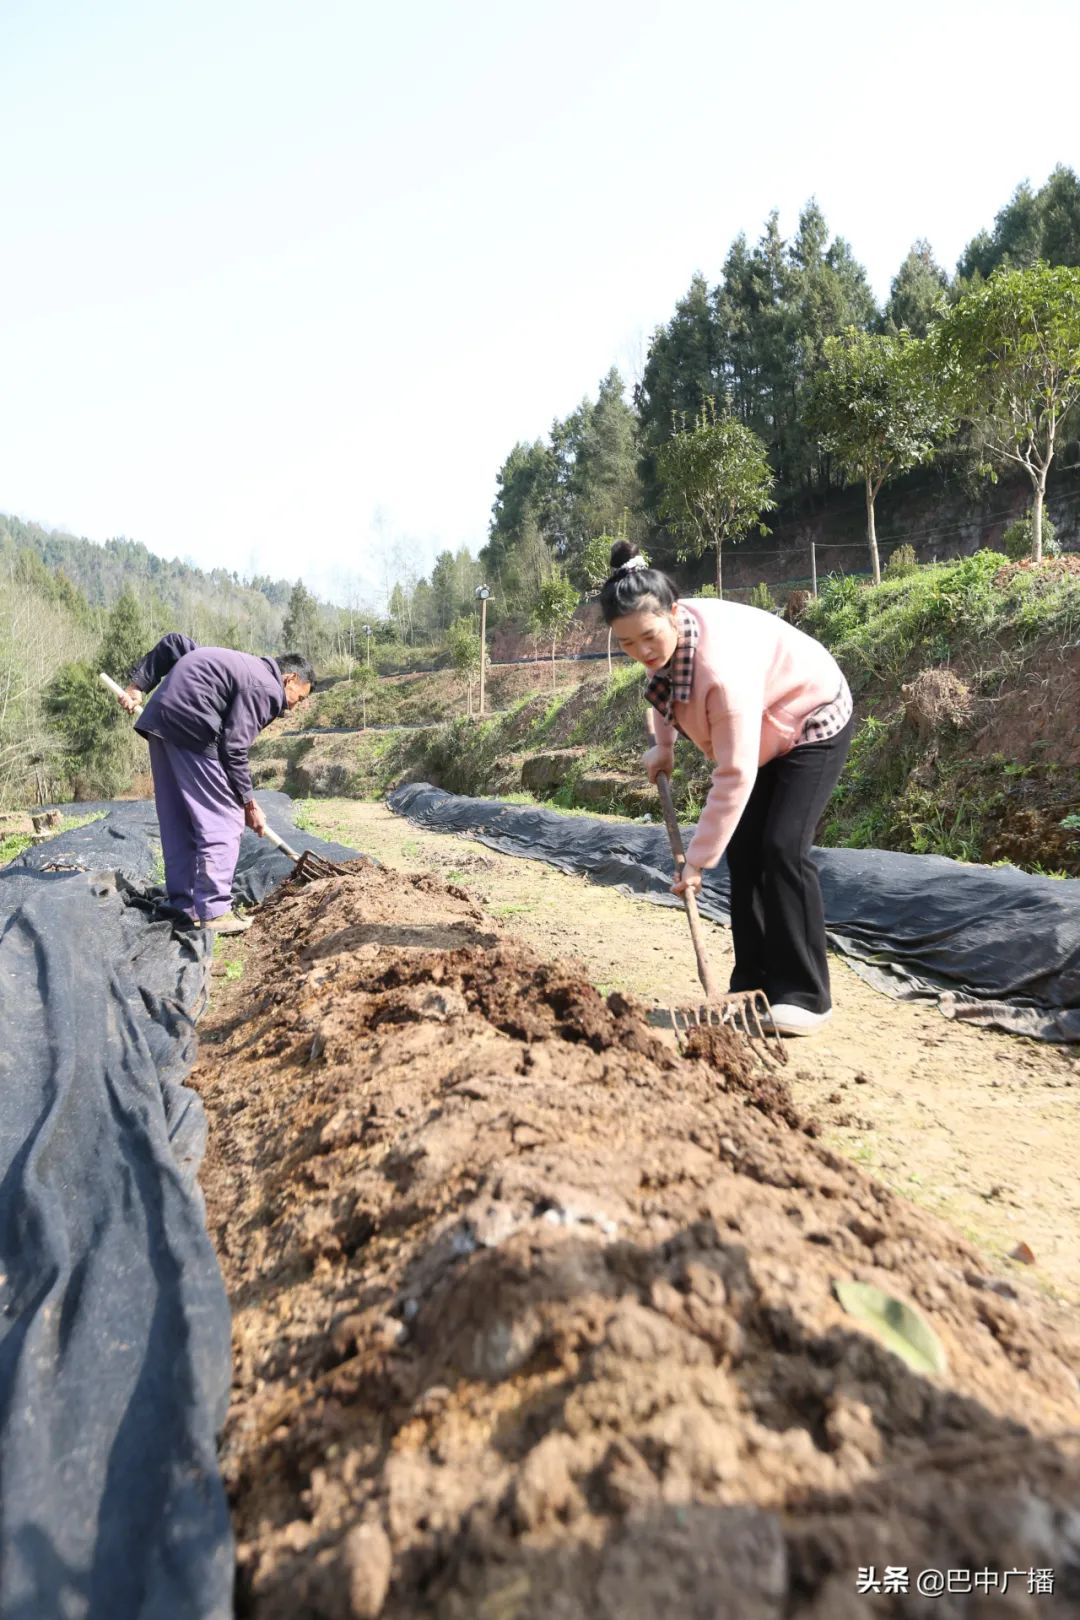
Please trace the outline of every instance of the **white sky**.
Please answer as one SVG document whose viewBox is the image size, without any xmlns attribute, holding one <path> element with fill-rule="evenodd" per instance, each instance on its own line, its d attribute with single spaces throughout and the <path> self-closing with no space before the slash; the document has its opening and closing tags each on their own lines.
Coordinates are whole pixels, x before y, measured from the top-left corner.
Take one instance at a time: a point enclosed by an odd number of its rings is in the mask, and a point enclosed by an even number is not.
<svg viewBox="0 0 1080 1620">
<path fill-rule="evenodd" d="M 913 239 L 925 235 L 947 269 L 1025 177 L 1038 186 L 1058 161 L 1080 167 L 1074 92 L 1080 16 L 1075 0 L 909 0 L 904 7 L 867 0 L 664 0 L 425 0 L 376 6 L 363 0 L 0 0 L 0 509 L 98 539 L 124 533 L 163 555 L 294 578 L 339 596 L 349 575 L 375 589 L 379 554 L 403 539 L 424 568 L 441 548 L 483 544 L 499 466 L 515 441 L 541 436 L 615 365 L 632 378 L 653 328 L 668 318 L 696 268 L 715 280 L 734 234 L 757 236 L 772 206 L 787 233 L 811 194 L 863 263 L 880 298 Z"/>
</svg>

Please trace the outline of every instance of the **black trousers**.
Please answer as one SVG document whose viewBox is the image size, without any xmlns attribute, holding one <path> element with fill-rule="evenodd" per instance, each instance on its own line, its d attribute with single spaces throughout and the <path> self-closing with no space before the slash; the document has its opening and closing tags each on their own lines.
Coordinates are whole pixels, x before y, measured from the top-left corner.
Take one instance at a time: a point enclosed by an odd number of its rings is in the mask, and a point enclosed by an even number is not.
<svg viewBox="0 0 1080 1620">
<path fill-rule="evenodd" d="M 854 721 L 827 742 L 801 745 L 760 768 L 752 793 L 726 852 L 731 884 L 731 920 L 735 958 L 731 990 L 763 989 L 773 1005 L 784 1003 L 820 1014 L 831 1007 L 824 913 L 817 869 L 810 852 L 816 827 L 838 780 L 849 749 Z"/>
</svg>

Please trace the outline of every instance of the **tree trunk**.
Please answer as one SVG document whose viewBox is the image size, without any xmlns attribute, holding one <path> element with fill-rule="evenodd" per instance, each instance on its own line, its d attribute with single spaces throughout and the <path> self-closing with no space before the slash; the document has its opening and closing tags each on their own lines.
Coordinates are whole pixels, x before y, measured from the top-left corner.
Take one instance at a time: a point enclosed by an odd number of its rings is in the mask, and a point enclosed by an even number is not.
<svg viewBox="0 0 1080 1620">
<path fill-rule="evenodd" d="M 1042 522 L 1045 496 L 1046 472 L 1044 468 L 1039 479 L 1033 480 L 1034 488 L 1034 497 L 1032 509 L 1032 537 L 1031 558 L 1038 565 L 1042 560 Z"/>
<path fill-rule="evenodd" d="M 716 582 L 718 598 L 722 598 L 723 594 L 722 579 L 722 540 L 718 540 L 716 554 Z"/>
<path fill-rule="evenodd" d="M 867 537 L 872 567 L 874 585 L 880 585 L 881 577 L 879 556 L 876 533 L 875 512 L 875 495 L 870 477 L 866 476 Z"/>
</svg>

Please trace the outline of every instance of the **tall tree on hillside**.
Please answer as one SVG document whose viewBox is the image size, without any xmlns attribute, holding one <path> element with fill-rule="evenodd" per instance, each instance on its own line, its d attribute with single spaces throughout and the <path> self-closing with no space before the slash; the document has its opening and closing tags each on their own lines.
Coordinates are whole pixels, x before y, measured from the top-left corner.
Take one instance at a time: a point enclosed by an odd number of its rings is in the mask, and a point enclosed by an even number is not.
<svg viewBox="0 0 1080 1620">
<path fill-rule="evenodd" d="M 522 541 L 530 527 L 543 529 L 548 523 L 555 490 L 556 468 L 552 450 L 540 440 L 531 444 L 517 443 L 505 460 L 496 477 L 497 492 L 489 528 L 489 538 L 481 558 L 493 572 L 500 566 L 508 552 Z"/>
<path fill-rule="evenodd" d="M 476 587 L 483 582 L 483 572 L 479 561 L 467 546 L 460 546 L 455 555 L 454 562 L 458 592 L 458 600 L 464 610 L 471 611 L 474 605 Z"/>
<path fill-rule="evenodd" d="M 449 629 L 447 635 L 447 648 L 454 668 L 465 677 L 467 685 L 467 714 L 471 717 L 473 710 L 473 688 L 481 669 L 483 653 L 475 615 L 460 617 Z"/>
<path fill-rule="evenodd" d="M 111 674 L 122 684 L 126 684 L 134 667 L 149 649 L 149 632 L 141 606 L 133 592 L 126 590 L 121 593 L 109 614 L 98 651 L 99 669 Z"/>
<path fill-rule="evenodd" d="M 913 244 L 892 281 L 889 296 L 883 312 L 882 326 L 885 331 L 895 333 L 903 329 L 916 338 L 924 338 L 930 326 L 942 313 L 947 303 L 948 278 L 945 272 L 936 262 L 928 242 L 920 240 Z"/>
<path fill-rule="evenodd" d="M 580 572 L 590 597 L 597 594 L 611 573 L 611 552 L 617 540 L 627 540 L 628 530 L 626 522 L 621 522 L 613 533 L 595 535 L 587 542 L 580 559 Z M 612 674 L 612 630 L 610 624 L 607 628 L 607 662 L 609 679 Z M 649 560 L 647 552 L 639 546 L 639 553 L 647 565 Z"/>
<path fill-rule="evenodd" d="M 395 628 L 396 634 L 403 643 L 411 642 L 413 628 L 412 605 L 412 592 L 402 582 L 395 582 L 391 588 L 388 605 L 388 615 Z"/>
<path fill-rule="evenodd" d="M 1054 265 L 1080 266 L 1080 180 L 1072 169 L 1058 165 L 1042 188 L 1035 192 L 1027 181 L 1023 182 L 997 216 L 992 230 L 980 232 L 967 246 L 957 266 L 957 278 L 962 287 L 988 278 L 999 268 L 1029 268 L 1041 260 Z"/>
<path fill-rule="evenodd" d="M 532 617 L 535 628 L 551 639 L 551 657 L 552 691 L 556 684 L 555 662 L 558 639 L 568 628 L 578 604 L 578 592 L 560 568 L 556 568 L 540 589 Z"/>
<path fill-rule="evenodd" d="M 548 573 L 552 564 L 551 536 L 558 499 L 555 458 L 550 446 L 538 441 L 531 445 L 517 444 L 497 474 L 497 494 L 489 529 L 489 538 L 479 554 L 479 566 L 492 588 L 495 604 L 502 613 L 528 612 L 534 599 L 533 593 Z"/>
<path fill-rule="evenodd" d="M 775 212 L 752 249 L 740 235 L 727 254 L 720 284 L 713 290 L 698 276 L 669 324 L 654 335 L 636 400 L 640 413 L 646 505 L 654 517 L 660 507 L 656 457 L 672 432 L 672 421 L 693 420 L 707 402 L 731 415 L 765 441 L 781 494 L 810 496 L 830 487 L 829 463 L 803 425 L 806 397 L 814 371 L 820 366 L 825 339 L 851 326 L 866 327 L 877 317 L 866 275 L 843 238 L 830 238 L 825 217 L 813 200 L 803 209 L 793 242 L 783 239 Z"/>
<path fill-rule="evenodd" d="M 538 536 L 550 549 L 551 557 L 572 567 L 590 533 L 613 524 L 624 508 L 631 513 L 634 529 L 643 528 L 635 414 L 624 397 L 624 384 L 614 367 L 600 382 L 596 400 L 585 397 L 573 411 L 552 423 L 548 442 L 516 446 L 498 473 L 498 490 L 487 543 L 481 555 L 483 569 L 513 595 L 510 579 L 535 573 L 534 539 Z"/>
<path fill-rule="evenodd" d="M 635 415 L 625 398 L 621 375 L 614 366 L 600 382 L 596 401 L 581 417 L 569 482 L 572 495 L 575 534 L 573 552 L 579 552 L 587 537 L 599 531 L 611 532 L 621 520 L 636 532 L 639 528 L 642 497 L 638 469 L 638 453 Z"/>
<path fill-rule="evenodd" d="M 301 580 L 297 580 L 290 597 L 282 632 L 284 641 L 288 650 L 296 651 L 309 658 L 315 657 L 319 637 L 319 624 L 317 604 L 314 597 L 309 593 Z"/>
<path fill-rule="evenodd" d="M 430 584 L 433 627 L 437 633 L 445 632 L 459 615 L 463 606 L 459 569 L 454 554 L 449 550 L 444 550 L 437 557 L 431 572 Z"/>
<path fill-rule="evenodd" d="M 695 417 L 708 399 L 715 398 L 722 376 L 718 331 L 712 295 L 704 276 L 696 273 L 686 294 L 678 302 L 671 320 L 654 334 L 635 399 L 643 422 L 658 442 L 669 435 L 672 415 Z"/>
<path fill-rule="evenodd" d="M 748 300 L 749 331 L 755 366 L 755 405 L 748 424 L 764 441 L 781 484 L 789 480 L 790 429 L 795 407 L 797 372 L 793 365 L 791 260 L 774 211 L 751 255 Z M 714 403 L 727 405 L 723 394 Z"/>
<path fill-rule="evenodd" d="M 807 421 L 821 443 L 849 473 L 861 478 L 865 489 L 868 546 L 875 585 L 880 583 L 881 573 L 876 533 L 876 499 L 887 477 L 928 461 L 947 426 L 947 414 L 940 391 L 928 368 L 923 345 L 903 332 L 895 335 L 865 333 L 853 329 L 843 336 L 825 341 L 825 367 L 817 378 Z"/>
<path fill-rule="evenodd" d="M 712 295 L 713 315 L 718 331 L 717 345 L 721 358 L 720 394 L 729 398 L 731 413 L 749 427 L 758 422 L 758 382 L 759 360 L 755 341 L 754 318 L 757 294 L 753 287 L 754 259 L 744 233 L 740 233 L 732 243 L 724 263 L 721 280 Z"/>
<path fill-rule="evenodd" d="M 791 357 L 787 361 L 789 391 L 778 426 L 779 448 L 774 460 L 782 486 L 792 491 L 797 489 L 808 496 L 829 488 L 830 470 L 806 424 L 806 406 L 814 378 L 822 366 L 828 340 L 849 328 L 866 329 L 876 319 L 876 308 L 865 274 L 843 237 L 830 240 L 826 219 L 814 199 L 802 211 L 796 236 L 791 245 L 787 317 L 785 323 Z"/>
<path fill-rule="evenodd" d="M 138 601 L 132 592 L 124 591 L 111 610 L 93 660 L 59 666 L 44 695 L 44 709 L 78 778 L 77 787 L 108 796 L 129 785 L 135 765 L 138 745 L 130 721 L 98 680 L 98 673 L 103 671 L 125 685 L 135 665 L 148 650 L 148 631 Z"/>
<path fill-rule="evenodd" d="M 1080 402 L 1080 268 L 1040 264 L 1028 270 L 1002 270 L 961 297 L 930 335 L 931 349 L 960 414 L 993 462 L 1023 467 L 1032 485 L 1032 559 L 1042 559 L 1042 520 L 1047 478 L 1066 415 Z"/>
<path fill-rule="evenodd" d="M 642 451 L 641 472 L 647 505 L 655 515 L 660 497 L 656 455 L 671 434 L 673 420 L 695 418 L 707 402 L 722 396 L 724 378 L 720 350 L 720 330 L 713 299 L 704 276 L 695 273 L 688 291 L 678 303 L 670 321 L 652 335 L 641 380 L 634 395 L 641 425 Z"/>
<path fill-rule="evenodd" d="M 419 639 L 431 639 L 437 636 L 438 630 L 435 620 L 435 606 L 432 588 L 428 580 L 422 577 L 414 582 L 411 594 L 410 608 L 413 637 Z"/>
<path fill-rule="evenodd" d="M 661 513 L 676 533 L 681 558 L 699 557 L 711 547 L 715 547 L 717 594 L 722 596 L 722 546 L 725 539 L 734 543 L 755 527 L 764 533 L 760 515 L 776 506 L 771 494 L 776 483 L 761 441 L 753 432 L 731 416 L 718 416 L 708 407 L 700 413 L 693 428 L 676 433 L 661 450 L 657 463 L 662 487 Z"/>
</svg>

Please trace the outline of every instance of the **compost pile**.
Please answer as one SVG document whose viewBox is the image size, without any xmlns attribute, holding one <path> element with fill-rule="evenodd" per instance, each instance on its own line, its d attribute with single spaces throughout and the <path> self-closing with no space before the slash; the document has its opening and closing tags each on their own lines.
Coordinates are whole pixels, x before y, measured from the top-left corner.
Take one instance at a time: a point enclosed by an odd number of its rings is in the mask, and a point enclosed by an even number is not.
<svg viewBox="0 0 1080 1620">
<path fill-rule="evenodd" d="M 678 1057 L 628 999 L 600 996 L 569 967 L 544 963 L 504 939 L 461 889 L 366 869 L 281 894 L 260 912 L 238 995 L 208 1022 L 194 1083 L 213 1119 L 203 1185 L 234 1312 L 234 1387 L 222 1458 L 238 1542 L 239 1614 L 263 1619 L 444 1616 L 446 1620 L 866 1619 L 866 1615 L 1067 1616 L 1080 1604 L 1080 1419 L 1077 1346 L 1047 1307 L 998 1281 L 971 1247 L 816 1143 L 777 1086 L 757 1090 L 736 1050 L 715 1064 Z M 832 1284 L 851 1279 L 875 1284 L 915 1306 L 939 1336 L 949 1359 L 945 1375 L 915 1373 L 840 1308 Z M 856 1573 L 869 1566 L 1055 1570 L 1054 1594 L 918 1597 L 857 1594 Z"/>
</svg>

